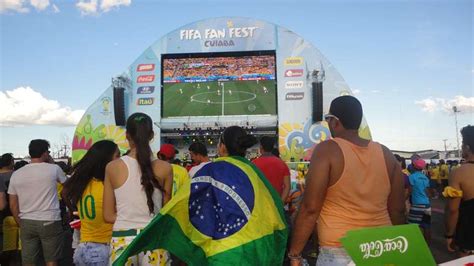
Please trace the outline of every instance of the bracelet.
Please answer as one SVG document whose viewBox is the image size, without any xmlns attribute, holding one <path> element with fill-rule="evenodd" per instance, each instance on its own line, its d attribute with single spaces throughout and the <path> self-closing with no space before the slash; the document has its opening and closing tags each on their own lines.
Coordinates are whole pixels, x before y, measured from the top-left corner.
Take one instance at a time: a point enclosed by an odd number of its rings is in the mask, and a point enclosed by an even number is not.
<svg viewBox="0 0 474 266">
<path fill-rule="evenodd" d="M 302 258 L 301 254 L 295 255 L 288 254 L 288 258 L 292 261 L 299 260 L 303 259 Z"/>
</svg>

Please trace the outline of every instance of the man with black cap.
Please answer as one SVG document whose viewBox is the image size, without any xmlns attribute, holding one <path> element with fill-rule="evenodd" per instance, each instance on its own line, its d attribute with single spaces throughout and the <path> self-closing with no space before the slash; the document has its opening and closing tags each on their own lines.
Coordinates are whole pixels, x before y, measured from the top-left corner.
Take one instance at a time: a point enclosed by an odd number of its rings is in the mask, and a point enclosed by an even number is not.
<svg viewBox="0 0 474 266">
<path fill-rule="evenodd" d="M 162 144 L 159 151 L 158 150 L 157 157 L 161 160 L 163 160 L 168 162 L 171 164 L 173 172 L 173 179 L 172 196 L 174 196 L 175 195 L 177 191 L 189 177 L 187 170 L 183 167 L 174 163 L 173 162 L 175 157 L 178 152 L 172 144 Z"/>
<path fill-rule="evenodd" d="M 301 265 L 301 253 L 316 224 L 317 226 L 320 248 L 318 259 L 318 265 L 346 265 L 352 261 L 341 245 L 340 239 L 349 231 L 358 228 L 405 224 L 404 183 L 401 168 L 388 148 L 378 143 L 360 138 L 358 132 L 363 116 L 361 104 L 354 96 L 341 96 L 334 99 L 331 103 L 330 110 L 325 119 L 331 132 L 333 139 L 322 142 L 315 147 L 306 179 L 306 187 L 299 213 L 296 217 L 291 245 L 288 254 L 292 265 Z"/>
</svg>

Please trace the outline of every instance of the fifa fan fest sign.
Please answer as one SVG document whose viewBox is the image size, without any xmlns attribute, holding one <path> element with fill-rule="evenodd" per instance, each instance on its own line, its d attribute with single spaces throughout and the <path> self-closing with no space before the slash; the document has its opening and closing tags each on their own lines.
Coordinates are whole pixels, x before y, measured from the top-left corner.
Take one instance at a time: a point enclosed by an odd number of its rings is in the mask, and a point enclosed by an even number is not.
<svg viewBox="0 0 474 266">
<path fill-rule="evenodd" d="M 276 24 L 255 19 L 235 17 L 223 17 L 201 20 L 175 29 L 147 47 L 143 43 L 144 51 L 124 72 L 113 79 L 109 87 L 104 90 L 86 111 L 76 129 L 73 142 L 73 161 L 79 160 L 94 142 L 104 139 L 114 140 L 123 153 L 128 149 L 125 133 L 124 123 L 129 115 L 136 112 L 146 113 L 153 119 L 155 136 L 151 144 L 153 151 L 157 151 L 162 142 L 172 142 L 179 150 L 186 150 L 191 141 L 203 141 L 208 145 L 211 155 L 215 152 L 219 134 L 226 126 L 237 125 L 243 127 L 256 136 L 277 135 L 280 155 L 286 161 L 299 161 L 310 156 L 315 145 L 331 137 L 326 123 L 322 119 L 322 114 L 327 113 L 331 100 L 340 95 L 352 95 L 350 88 L 335 68 L 316 47 L 294 32 Z M 360 129 L 360 135 L 370 139 L 370 130 L 364 119 Z"/>
</svg>

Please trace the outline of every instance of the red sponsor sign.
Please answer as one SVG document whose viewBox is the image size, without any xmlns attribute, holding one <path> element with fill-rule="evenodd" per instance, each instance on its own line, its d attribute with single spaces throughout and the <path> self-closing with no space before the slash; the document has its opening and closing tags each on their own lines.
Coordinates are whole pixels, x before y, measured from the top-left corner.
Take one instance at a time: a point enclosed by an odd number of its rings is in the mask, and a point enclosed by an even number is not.
<svg viewBox="0 0 474 266">
<path fill-rule="evenodd" d="M 285 71 L 284 76 L 287 77 L 299 77 L 303 76 L 303 69 L 289 69 Z"/>
<path fill-rule="evenodd" d="M 155 64 L 139 64 L 137 67 L 137 71 L 139 72 L 148 71 L 153 71 L 155 68 Z"/>
<path fill-rule="evenodd" d="M 153 82 L 155 78 L 155 75 L 142 75 L 137 78 L 137 83 L 146 83 Z"/>
</svg>

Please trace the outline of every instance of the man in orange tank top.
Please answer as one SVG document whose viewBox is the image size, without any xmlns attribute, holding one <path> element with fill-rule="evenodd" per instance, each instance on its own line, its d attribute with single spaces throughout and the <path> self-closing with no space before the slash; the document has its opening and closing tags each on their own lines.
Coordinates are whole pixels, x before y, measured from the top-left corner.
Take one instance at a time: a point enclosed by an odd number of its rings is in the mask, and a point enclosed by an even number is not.
<svg viewBox="0 0 474 266">
<path fill-rule="evenodd" d="M 340 240 L 347 232 L 358 228 L 393 225 L 405 223 L 404 182 L 401 169 L 395 158 L 388 148 L 378 143 L 360 138 L 358 132 L 363 116 L 361 103 L 354 96 L 340 96 L 332 101 L 329 112 L 325 118 L 334 139 L 322 142 L 315 147 L 306 179 L 306 187 L 299 213 L 296 217 L 291 245 L 288 254 L 292 265 L 301 265 L 301 253 L 316 224 L 317 226 L 320 248 L 317 265 L 346 265 L 352 261 L 341 245 Z"/>
</svg>

